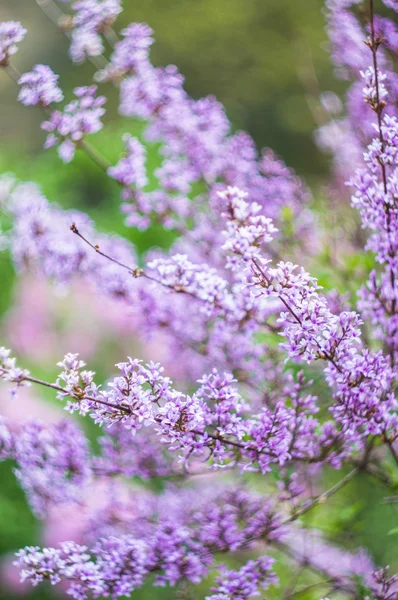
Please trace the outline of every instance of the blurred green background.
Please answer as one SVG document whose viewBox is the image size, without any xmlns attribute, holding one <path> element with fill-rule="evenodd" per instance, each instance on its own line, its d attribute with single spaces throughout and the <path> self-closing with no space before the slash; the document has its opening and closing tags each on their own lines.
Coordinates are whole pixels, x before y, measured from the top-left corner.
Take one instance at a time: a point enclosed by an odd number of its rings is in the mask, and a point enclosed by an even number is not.
<svg viewBox="0 0 398 600">
<path fill-rule="evenodd" d="M 333 77 L 333 68 L 328 57 L 322 0 L 144 0 L 140 2 L 124 0 L 125 10 L 118 22 L 120 27 L 132 21 L 146 21 L 155 31 L 156 42 L 152 55 L 155 64 L 175 63 L 186 78 L 186 88 L 194 98 L 213 93 L 224 104 L 234 128 L 248 130 L 259 147 L 270 146 L 309 183 L 316 197 L 316 205 L 321 214 L 327 205 L 319 193 L 328 173 L 328 159 L 316 149 L 312 136 L 317 123 L 317 107 L 315 99 L 319 91 L 332 90 L 342 95 L 345 85 Z M 71 165 L 63 166 L 53 151 L 42 151 L 44 136 L 40 129 L 41 115 L 37 109 L 27 109 L 16 103 L 16 86 L 0 71 L 1 110 L 0 115 L 0 172 L 14 172 L 20 179 L 39 182 L 48 198 L 66 207 L 77 207 L 88 211 L 102 229 L 120 232 L 133 238 L 142 251 L 154 244 L 167 245 L 171 237 L 155 229 L 144 235 L 124 228 L 119 211 L 119 190 L 83 155 L 78 153 Z M 396 535 L 385 536 L 398 525 L 396 505 L 381 505 L 385 492 L 364 478 L 350 484 L 346 490 L 317 512 L 314 524 L 333 539 L 338 531 L 343 546 L 354 549 L 362 545 L 371 553 L 376 563 L 398 565 Z M 48 64 L 61 75 L 60 83 L 68 98 L 72 87 L 90 82 L 94 71 L 92 65 L 74 66 L 67 57 L 68 42 L 32 0 L 1 0 L 0 20 L 20 20 L 29 32 L 14 61 L 20 71 L 26 71 L 39 62 Z M 13 551 L 24 545 L 39 543 L 41 526 L 31 515 L 22 493 L 10 472 L 10 466 L 3 464 L 0 468 L 0 555 Z M 125 130 L 136 131 L 134 122 L 122 123 L 117 119 L 116 100 L 111 91 L 108 107 L 107 128 L 92 140 L 112 160 L 116 160 L 121 148 L 120 137 Z M 8 255 L 3 252 L 0 256 L 0 312 L 3 317 L 2 340 L 9 308 L 14 295 L 15 279 Z M 176 598 L 176 592 L 149 589 L 135 593 L 136 598 Z M 331 276 L 326 262 L 317 266 L 318 274 L 331 289 L 342 284 Z M 367 268 L 363 257 L 353 256 L 350 275 L 364 274 Z M 24 598 L 43 600 L 53 597 L 51 590 L 40 589 L 36 592 L 23 594 Z M 114 360 L 96 357 L 98 369 L 106 374 Z M 0 580 L 0 600 L 14 598 Z M 203 589 L 190 596 L 181 591 L 181 598 L 203 598 Z M 283 581 L 288 582 L 291 573 L 281 571 Z M 150 152 L 151 165 L 157 162 L 156 152 Z M 268 597 L 283 597 L 277 590 Z M 49 365 L 39 364 L 44 373 Z"/>
<path fill-rule="evenodd" d="M 325 160 L 314 147 L 312 140 L 314 117 L 307 103 L 306 94 L 313 85 L 315 72 L 321 90 L 341 89 L 341 84 L 332 78 L 332 67 L 328 58 L 322 0 L 308 0 L 304 3 L 293 0 L 149 0 L 137 2 L 125 0 L 125 10 L 117 22 L 122 27 L 133 20 L 148 22 L 155 31 L 156 43 L 151 54 L 156 64 L 175 63 L 186 78 L 186 88 L 194 98 L 214 93 L 225 105 L 234 127 L 248 130 L 260 146 L 270 146 L 301 174 L 315 177 L 326 172 Z M 0 20 L 21 20 L 29 32 L 14 61 L 21 71 L 28 69 L 37 62 L 49 63 L 54 71 L 61 74 L 61 84 L 64 89 L 87 82 L 92 75 L 92 65 L 72 66 L 67 57 L 68 42 L 39 9 L 34 0 L 2 0 L 0 8 Z M 2 99 L 0 126 L 3 144 L 24 144 L 29 151 L 39 150 L 43 137 L 38 132 L 37 126 L 40 115 L 34 111 L 24 111 L 15 104 L 15 90 L 3 75 L 0 80 Z"/>
</svg>

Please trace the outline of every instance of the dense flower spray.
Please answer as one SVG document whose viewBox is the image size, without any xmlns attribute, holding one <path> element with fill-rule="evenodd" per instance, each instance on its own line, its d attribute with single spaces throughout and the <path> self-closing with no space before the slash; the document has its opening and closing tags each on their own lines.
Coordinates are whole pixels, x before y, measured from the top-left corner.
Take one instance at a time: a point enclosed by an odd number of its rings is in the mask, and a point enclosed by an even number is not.
<svg viewBox="0 0 398 600">
<path fill-rule="evenodd" d="M 300 179 L 267 148 L 259 157 L 252 139 L 244 132 L 233 133 L 223 107 L 213 96 L 194 100 L 184 90 L 183 78 L 175 66 L 154 67 L 149 57 L 154 33 L 148 25 L 135 22 L 117 34 L 112 27 L 122 8 L 119 0 L 81 0 L 70 5 L 71 15 L 62 15 L 63 31 L 71 39 L 70 56 L 76 64 L 88 59 L 96 66 L 95 85 L 75 88 L 75 99 L 59 109 L 63 96 L 57 76 L 47 65 L 35 65 L 29 73 L 19 74 L 10 60 L 26 32 L 18 22 L 0 23 L 0 64 L 19 85 L 18 100 L 26 106 L 36 105 L 44 112 L 45 148 L 56 146 L 62 162 L 69 163 L 77 151 L 86 152 L 120 189 L 126 225 L 146 231 L 154 222 L 174 231 L 176 237 L 169 251 L 152 250 L 144 257 L 123 237 L 99 233 L 91 219 L 81 212 L 64 210 L 46 199 L 34 183 L 20 183 L 9 177 L 2 179 L 2 208 L 12 219 L 5 238 L 17 271 L 38 273 L 61 287 L 77 281 L 116 304 L 128 327 L 143 344 L 155 340 L 164 353 L 144 358 L 127 357 L 102 384 L 76 353 L 68 353 L 59 363 L 55 381 L 44 381 L 22 366 L 9 349 L 0 347 L 0 378 L 10 386 L 16 403 L 21 386 L 45 386 L 69 413 L 92 419 L 101 432 L 95 452 L 80 427 L 68 419 L 52 426 L 30 421 L 15 429 L 4 419 L 0 421 L 0 460 L 16 462 L 15 473 L 35 514 L 43 519 L 60 504 L 82 504 L 90 486 L 107 485 L 106 505 L 92 511 L 79 540 L 65 541 L 57 547 L 25 547 L 15 558 L 23 579 L 35 584 L 66 582 L 68 593 L 75 599 L 128 596 L 148 580 L 159 586 L 195 585 L 212 576 L 207 600 L 247 600 L 278 584 L 274 563 L 281 554 L 301 568 L 326 576 L 331 590 L 356 599 L 365 587 L 369 597 L 388 600 L 397 594 L 397 578 L 376 567 L 364 552 L 351 553 L 331 546 L 304 525 L 303 517 L 362 473 L 392 487 L 391 469 L 398 467 L 397 363 L 398 359 L 398 123 L 396 111 L 397 78 L 391 57 L 398 53 L 397 26 L 390 17 L 375 15 L 374 2 L 326 0 L 332 57 L 340 76 L 354 81 L 348 93 L 348 117 L 324 125 L 317 135 L 318 144 L 335 152 L 337 177 L 346 179 L 363 227 L 369 231 L 366 248 L 374 254 L 374 266 L 355 306 L 346 306 L 346 298 L 323 292 L 316 279 L 302 266 L 318 244 L 310 193 Z M 122 137 L 123 155 L 113 164 L 86 139 L 103 127 L 106 84 L 118 87 L 120 114 L 142 120 L 142 139 L 127 133 Z M 150 174 L 145 145 L 149 140 L 160 144 L 161 165 Z M 344 471 L 333 487 L 324 489 L 318 476 L 327 467 Z M 236 552 L 241 565 L 233 568 L 224 564 L 223 556 Z M 311 554 L 302 542 L 308 533 L 316 537 L 315 549 Z M 257 473 L 261 495 L 248 482 L 247 473 Z M 324 382 L 321 393 L 309 375 L 315 371 Z M 397 10 L 396 2 L 384 1 L 388 10 Z M 379 343 L 369 343 L 364 326 Z M 355 160 L 342 160 L 348 148 Z M 311 478 L 320 488 L 316 493 L 308 483 Z"/>
</svg>

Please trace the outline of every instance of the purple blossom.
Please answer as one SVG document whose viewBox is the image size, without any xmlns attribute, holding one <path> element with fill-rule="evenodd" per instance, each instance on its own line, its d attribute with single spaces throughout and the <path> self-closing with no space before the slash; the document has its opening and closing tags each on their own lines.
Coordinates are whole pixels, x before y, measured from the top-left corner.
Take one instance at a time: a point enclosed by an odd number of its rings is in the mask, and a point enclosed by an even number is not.
<svg viewBox="0 0 398 600">
<path fill-rule="evenodd" d="M 207 597 L 208 600 L 247 600 L 251 597 L 259 595 L 259 590 L 264 589 L 277 582 L 277 577 L 271 570 L 274 560 L 265 556 L 256 560 L 250 561 L 238 571 L 232 571 L 224 568 L 221 577 L 216 579 L 217 586 L 211 590 L 215 593 Z"/>
<path fill-rule="evenodd" d="M 76 425 L 69 421 L 62 421 L 49 429 L 37 423 L 30 423 L 23 427 L 16 437 L 15 444 L 15 458 L 17 462 L 17 468 L 15 473 L 22 487 L 27 494 L 33 510 L 38 516 L 43 517 L 51 506 L 62 503 L 76 501 L 80 498 L 83 489 L 90 479 L 91 473 L 88 444 L 86 439 Z"/>
<path fill-rule="evenodd" d="M 377 92 L 376 89 L 376 80 L 375 71 L 373 67 L 369 67 L 365 72 L 361 71 L 360 73 L 365 85 L 363 89 L 364 100 L 372 106 L 374 106 L 378 97 L 378 101 L 382 101 L 387 97 L 388 93 L 383 83 L 386 80 L 387 76 L 386 74 L 379 71 L 378 74 L 378 81 Z"/>
<path fill-rule="evenodd" d="M 17 52 L 18 48 L 17 44 L 23 40 L 27 32 L 27 31 L 19 22 L 11 21 L 0 23 L 0 66 L 4 66 L 7 65 L 9 58 Z"/>
<path fill-rule="evenodd" d="M 104 47 L 101 36 L 90 28 L 82 28 L 75 28 L 72 33 L 69 54 L 73 62 L 78 63 L 82 63 L 88 58 L 98 56 L 104 51 Z"/>
<path fill-rule="evenodd" d="M 96 75 L 100 80 L 117 78 L 126 74 L 133 74 L 138 71 L 149 65 L 149 50 L 154 41 L 152 37 L 153 31 L 146 23 L 133 23 L 121 31 L 123 39 L 115 44 L 114 51 L 111 57 L 110 64 L 102 71 Z"/>
<path fill-rule="evenodd" d="M 145 63 L 136 75 L 125 78 L 122 82 L 120 88 L 121 99 L 120 106 L 120 113 L 125 116 L 134 116 L 144 119 L 148 119 L 164 106 L 166 107 L 173 102 L 185 97 L 182 88 L 183 78 L 179 73 L 176 67 L 171 65 L 165 68 L 155 68 L 151 65 Z"/>
<path fill-rule="evenodd" d="M 145 148 L 138 139 L 128 134 L 124 134 L 123 139 L 126 149 L 126 155 L 120 159 L 116 165 L 108 169 L 108 175 L 121 183 L 124 187 L 122 197 L 125 199 L 134 194 L 131 188 L 133 186 L 137 189 L 142 189 L 147 185 L 148 181 L 145 166 L 146 152 Z"/>
<path fill-rule="evenodd" d="M 59 76 L 54 74 L 52 70 L 48 66 L 39 64 L 35 66 L 31 72 L 23 74 L 18 82 L 21 87 L 18 97 L 19 101 L 26 106 L 40 104 L 46 107 L 53 103 L 60 102 L 63 98 L 63 94 L 57 83 Z"/>
<path fill-rule="evenodd" d="M 219 192 L 220 199 L 226 203 L 225 214 L 227 222 L 227 227 L 225 233 L 227 240 L 222 248 L 227 252 L 231 252 L 237 254 L 242 257 L 245 262 L 255 261 L 261 258 L 261 249 L 263 245 L 272 241 L 273 235 L 277 230 L 270 219 L 258 214 L 262 207 L 255 202 L 249 203 L 245 200 L 247 193 L 243 192 L 237 188 L 229 188 L 224 192 Z M 230 260 L 228 264 L 231 268 L 236 268 L 236 263 Z"/>
<path fill-rule="evenodd" d="M 397 229 L 398 222 L 395 205 L 397 172 L 395 167 L 398 143 L 398 122 L 396 117 L 381 113 L 375 126 L 376 136 L 369 144 L 364 157 L 364 165 L 359 169 L 349 183 L 354 190 L 351 203 L 360 211 L 363 226 L 369 229 L 371 233 L 367 243 L 367 248 L 374 252 L 377 262 L 383 266 L 383 270 L 379 277 L 373 271 L 368 283 L 360 292 L 361 297 L 360 306 L 364 311 L 364 315 L 371 319 L 379 328 L 377 335 L 387 341 L 393 355 L 397 352 L 398 342 L 394 324 L 396 320 L 395 309 L 397 302 L 396 276 L 398 263 Z M 387 93 L 382 89 L 380 96 L 373 92 L 374 102 L 382 102 Z M 383 103 L 375 107 L 380 113 L 383 109 Z M 374 88 L 377 83 L 372 79 Z M 382 81 L 379 86 L 383 86 Z"/>
<path fill-rule="evenodd" d="M 111 595 L 115 598 L 128 595 L 135 589 L 141 586 L 146 572 L 145 564 L 146 554 L 145 544 L 135 540 L 128 536 L 118 538 L 110 538 L 101 540 L 91 551 L 96 560 L 91 559 L 91 554 L 86 546 L 81 546 L 72 542 L 65 542 L 60 545 L 60 549 L 46 548 L 42 550 L 36 547 L 28 547 L 18 553 L 16 563 L 21 567 L 23 580 L 29 580 L 34 586 L 44 580 L 48 580 L 54 585 L 64 580 L 71 582 L 67 593 L 77 600 L 84 600 L 92 594 L 94 598 Z"/>
<path fill-rule="evenodd" d="M 0 378 L 6 381 L 12 381 L 18 385 L 26 385 L 24 378 L 30 373 L 25 369 L 21 369 L 16 366 L 16 359 L 10 356 L 11 352 L 10 350 L 0 346 Z"/>
<path fill-rule="evenodd" d="M 248 408 L 232 384 L 234 380 L 228 373 L 220 377 L 216 371 L 200 380 L 202 386 L 195 395 L 189 396 L 174 389 L 171 380 L 163 375 L 163 370 L 159 365 L 151 363 L 145 366 L 137 359 L 116 365 L 121 373 L 108 382 L 107 386 L 101 388 L 94 383 L 92 372 L 83 370 L 85 363 L 69 353 L 59 365 L 64 368 L 55 384 L 50 384 L 59 399 L 69 399 L 66 408 L 71 412 L 77 411 L 84 415 L 89 414 L 97 424 L 110 426 L 116 424 L 135 434 L 144 428 L 151 427 L 170 451 L 178 451 L 181 459 L 187 461 L 189 457 L 198 455 L 210 460 L 213 468 L 233 467 L 239 462 L 242 469 L 268 471 L 272 463 L 284 464 L 294 458 L 302 460 L 309 456 L 313 461 L 320 451 L 314 433 L 318 423 L 313 416 L 317 411 L 313 396 L 299 396 L 306 383 L 301 374 L 297 386 L 291 378 L 285 390 L 289 395 L 290 409 L 280 401 L 273 409 L 264 408 L 249 419 L 244 418 L 244 411 Z M 10 374 L 4 369 L 3 379 L 10 381 Z M 373 389 L 369 388 L 369 394 L 375 395 Z M 391 406 L 386 404 L 387 413 Z M 20 377 L 14 382 L 20 384 Z"/>
<path fill-rule="evenodd" d="M 370 588 L 375 600 L 391 600 L 396 597 L 398 586 L 398 575 L 389 576 L 389 567 L 385 567 L 387 568 L 380 569 L 373 572 L 371 577 Z"/>
<path fill-rule="evenodd" d="M 195 180 L 195 171 L 187 160 L 182 159 L 179 157 L 171 157 L 164 160 L 161 167 L 155 171 L 157 177 L 161 188 L 167 191 L 179 192 L 185 194 L 187 194 L 191 189 L 191 182 Z"/>
<path fill-rule="evenodd" d="M 251 495 L 242 490 L 233 492 L 216 493 L 205 489 L 205 501 L 199 499 L 195 490 L 186 490 L 177 495 L 171 491 L 162 495 L 155 504 L 135 502 L 135 511 L 138 530 L 145 535 L 145 541 L 139 540 L 131 534 L 102 537 L 89 548 L 72 542 L 61 543 L 59 548 L 46 548 L 28 547 L 18 553 L 16 564 L 21 568 L 22 578 L 36 585 L 47 579 L 53 584 L 63 581 L 70 582 L 69 594 L 75 598 L 84 599 L 91 593 L 93 597 L 111 595 L 116 598 L 130 593 L 141 586 L 148 575 L 154 572 L 156 585 L 176 584 L 185 581 L 198 584 L 208 573 L 213 561 L 212 554 L 217 548 L 223 549 L 227 539 L 230 548 L 237 548 L 255 534 L 270 539 L 278 539 L 276 532 L 278 523 L 270 507 L 263 504 L 260 496 Z M 244 580 L 248 578 L 250 569 L 257 574 L 256 579 L 259 588 L 276 580 L 270 571 L 271 560 L 265 557 L 242 571 L 241 585 L 248 589 Z M 227 537 L 219 536 L 222 530 Z M 234 576 L 235 586 L 239 581 Z M 145 516 L 146 525 L 142 522 Z"/>
<path fill-rule="evenodd" d="M 73 29 L 71 35 L 71 42 L 69 54 L 73 62 L 80 63 L 84 62 L 86 58 L 95 57 L 101 55 L 104 50 L 101 34 L 107 31 L 113 24 L 117 16 L 122 10 L 120 0 L 80 0 L 72 4 L 72 8 L 75 12 L 72 19 Z"/>
<path fill-rule="evenodd" d="M 19 366 L 8 349 L 0 348 L 0 378 L 11 387 L 16 404 L 20 385 L 44 385 L 72 413 L 91 418 L 102 429 L 96 456 L 79 428 L 70 420 L 48 426 L 27 422 L 15 429 L 0 420 L 0 459 L 16 461 L 16 475 L 36 515 L 44 517 L 61 503 L 73 503 L 79 517 L 83 508 L 90 510 L 77 542 L 66 542 L 55 548 L 28 547 L 17 555 L 23 578 L 35 585 L 45 580 L 70 586 L 68 592 L 75 599 L 128 596 L 150 579 L 155 586 L 197 584 L 220 570 L 208 600 L 247 600 L 277 582 L 269 556 L 244 558 L 243 551 L 259 552 L 259 541 L 288 555 L 300 565 L 328 574 L 336 591 L 356 594 L 359 580 L 379 600 L 391 600 L 397 589 L 396 577 L 375 569 L 367 554 L 342 552 L 311 531 L 312 549 L 305 542 L 306 531 L 293 523 L 334 494 L 359 472 L 390 482 L 391 463 L 397 460 L 398 260 L 398 110 L 398 79 L 393 66 L 398 43 L 396 27 L 388 17 L 363 17 L 358 0 L 326 1 L 332 58 L 340 76 L 353 81 L 347 92 L 347 115 L 342 114 L 341 102 L 329 92 L 320 96 L 320 114 L 326 118 L 315 136 L 320 147 L 333 153 L 337 188 L 349 177 L 353 207 L 358 210 L 374 262 L 366 284 L 359 291 L 358 313 L 345 294 L 323 289 L 304 266 L 318 246 L 317 222 L 310 208 L 311 195 L 305 185 L 269 148 L 258 153 L 252 137 L 242 132 L 234 133 L 223 106 L 212 96 L 193 100 L 183 87 L 183 77 L 174 65 L 153 67 L 149 54 L 154 34 L 149 26 L 137 22 L 122 30 L 120 41 L 111 28 L 121 9 L 119 0 L 79 0 L 72 5 L 73 15 L 68 19 L 71 59 L 77 63 L 104 53 L 103 36 L 113 47 L 109 65 L 102 55 L 97 80 L 111 80 L 120 91 L 120 114 L 145 121 L 142 140 L 124 134 L 125 153 L 107 174 L 122 186 L 122 208 L 128 225 L 146 229 L 154 223 L 176 230 L 177 238 L 166 252 L 154 248 L 143 256 L 125 238 L 98 233 L 88 216 L 50 204 L 34 184 L 18 185 L 7 176 L 1 182 L 1 207 L 11 216 L 12 226 L 4 235 L 18 271 L 33 270 L 62 287 L 75 280 L 116 301 L 127 329 L 154 361 L 130 357 L 118 363 L 102 384 L 76 353 L 69 352 L 59 363 L 56 381 L 42 381 Z M 95 156 L 84 136 L 101 130 L 105 99 L 94 86 L 75 89 L 75 99 L 61 111 L 50 106 L 63 98 L 54 73 L 42 64 L 20 77 L 20 102 L 48 107 L 46 147 L 56 146 L 63 161 L 70 161 L 79 147 Z M 0 25 L 0 63 L 5 66 L 25 32 L 18 23 Z M 325 491 L 321 474 L 325 466 L 352 468 L 335 486 Z M 90 487 L 105 486 L 104 504 L 90 508 L 80 503 Z M 146 142 L 157 143 L 161 163 L 152 176 L 146 161 Z M 220 555 L 238 551 L 243 564 L 234 571 L 219 565 Z M 261 488 L 261 495 L 241 485 L 246 471 Z M 316 373 L 316 384 L 297 369 L 301 362 Z M 350 252 L 363 234 L 345 242 Z M 131 487 L 128 478 L 142 480 Z"/>
<path fill-rule="evenodd" d="M 117 16 L 122 10 L 120 0 L 78 0 L 72 4 L 72 8 L 75 12 L 73 19 L 73 23 L 75 27 L 83 28 L 86 27 L 98 32 L 102 31 L 112 25 Z"/>
<path fill-rule="evenodd" d="M 397 0 L 383 0 L 383 2 L 387 7 L 392 9 L 396 11 L 398 11 L 398 5 Z"/>
<path fill-rule="evenodd" d="M 75 88 L 74 93 L 77 99 L 74 100 L 65 107 L 63 112 L 57 111 L 52 112 L 49 120 L 42 123 L 42 127 L 48 134 L 45 144 L 46 148 L 58 145 L 58 153 L 64 162 L 70 162 L 74 156 L 75 150 L 83 140 L 85 135 L 97 133 L 104 126 L 100 120 L 105 113 L 103 106 L 106 100 L 103 96 L 94 97 L 97 91 L 97 86 Z"/>
<path fill-rule="evenodd" d="M 227 306 L 228 301 L 227 288 L 227 282 L 218 275 L 215 269 L 208 268 L 207 265 L 196 265 L 190 262 L 187 256 L 177 254 L 168 259 L 156 259 L 148 263 L 148 268 L 161 284 L 177 292 L 190 294 L 207 304 L 210 311 L 213 306 L 222 308 Z"/>
</svg>

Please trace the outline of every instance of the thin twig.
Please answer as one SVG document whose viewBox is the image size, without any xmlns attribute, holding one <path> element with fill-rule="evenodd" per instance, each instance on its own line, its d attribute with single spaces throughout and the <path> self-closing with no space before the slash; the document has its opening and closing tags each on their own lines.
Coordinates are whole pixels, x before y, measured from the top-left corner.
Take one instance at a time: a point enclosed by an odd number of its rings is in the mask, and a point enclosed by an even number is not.
<svg viewBox="0 0 398 600">
<path fill-rule="evenodd" d="M 312 589 L 323 586 L 331 584 L 335 584 L 335 580 L 331 579 L 325 579 L 325 580 L 309 585 L 296 591 L 290 595 L 290 599 L 296 596 L 311 590 Z"/>
<path fill-rule="evenodd" d="M 310 511 L 316 506 L 324 503 L 332 496 L 346 485 L 360 472 L 361 468 L 359 467 L 355 467 L 346 475 L 333 486 L 321 494 L 317 497 L 309 504 L 296 511 L 281 524 L 282 526 L 292 522 L 296 520 Z"/>
<path fill-rule="evenodd" d="M 19 381 L 25 381 L 33 383 L 53 389 L 66 395 L 72 398 L 77 401 L 85 400 L 104 405 L 105 406 L 128 414 L 131 412 L 129 408 L 118 405 L 104 401 L 99 399 L 86 396 L 76 396 L 71 392 L 61 386 L 42 380 L 29 376 L 25 376 Z"/>
<path fill-rule="evenodd" d="M 75 234 L 91 248 L 97 253 L 108 260 L 116 264 L 125 270 L 136 279 L 141 277 L 148 280 L 176 293 L 183 294 L 191 297 L 198 301 L 208 305 L 212 305 L 217 309 L 223 308 L 215 301 L 209 301 L 188 290 L 181 285 L 168 284 L 157 278 L 149 274 L 143 269 L 136 266 L 130 266 L 124 263 L 102 251 L 99 245 L 93 243 L 80 232 L 75 223 L 72 223 L 70 227 L 71 231 Z M 271 324 L 267 322 L 257 322 L 258 324 L 267 328 L 274 334 L 276 331 L 275 327 Z"/>
<path fill-rule="evenodd" d="M 70 21 L 70 16 L 65 14 L 52 0 L 36 0 L 36 3 L 46 16 L 51 20 L 67 39 L 71 40 L 71 33 L 66 26 Z M 87 56 L 88 60 L 94 65 L 96 69 L 104 69 L 109 65 L 109 61 L 101 54 L 97 56 Z"/>
<path fill-rule="evenodd" d="M 88 156 L 102 169 L 107 173 L 108 169 L 113 166 L 112 163 L 93 146 L 84 139 L 79 142 L 78 146 L 85 151 Z M 117 183 L 121 183 L 113 179 L 111 179 Z"/>
</svg>

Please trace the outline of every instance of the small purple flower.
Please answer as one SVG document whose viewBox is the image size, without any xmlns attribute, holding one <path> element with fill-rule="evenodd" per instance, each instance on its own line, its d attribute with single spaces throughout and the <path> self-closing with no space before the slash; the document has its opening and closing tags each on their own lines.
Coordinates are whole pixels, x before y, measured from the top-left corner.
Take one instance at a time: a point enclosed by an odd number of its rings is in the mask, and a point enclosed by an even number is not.
<svg viewBox="0 0 398 600">
<path fill-rule="evenodd" d="M 37 423 L 27 423 L 18 434 L 15 443 L 15 458 L 17 462 L 17 468 L 15 473 L 22 487 L 26 492 L 33 509 L 38 516 L 43 517 L 52 506 L 62 503 L 75 502 L 81 497 L 84 487 L 89 481 L 91 477 L 91 470 L 89 460 L 89 452 L 87 440 L 77 426 L 69 421 L 63 421 L 51 427 L 47 428 Z"/>
<path fill-rule="evenodd" d="M 387 7 L 392 9 L 398 12 L 398 0 L 383 0 L 383 2 Z"/>
<path fill-rule="evenodd" d="M 65 162 L 70 162 L 74 155 L 76 148 L 83 139 L 85 135 L 97 133 L 103 126 L 100 119 L 105 113 L 103 106 L 106 101 L 105 97 L 101 96 L 96 97 L 97 87 L 95 86 L 75 88 L 74 93 L 77 99 L 72 101 L 65 107 L 63 112 L 57 111 L 52 112 L 49 120 L 42 123 L 42 127 L 48 134 L 45 144 L 46 148 L 58 145 L 58 152 L 61 158 Z"/>
<path fill-rule="evenodd" d="M 11 21 L 0 23 L 0 66 L 4 66 L 8 64 L 8 59 L 17 52 L 18 48 L 17 44 L 23 40 L 27 32 L 27 31 L 19 22 Z"/>
<path fill-rule="evenodd" d="M 123 197 L 127 195 L 131 195 L 132 191 L 128 189 L 131 185 L 138 189 L 144 188 L 148 182 L 145 166 L 146 152 L 145 148 L 138 139 L 133 137 L 129 134 L 124 134 L 123 139 L 126 149 L 126 155 L 122 157 L 116 165 L 108 169 L 109 176 L 118 181 L 126 188 Z"/>
<path fill-rule="evenodd" d="M 96 75 L 100 80 L 117 79 L 124 75 L 137 73 L 142 70 L 145 66 L 149 66 L 149 50 L 154 41 L 152 36 L 153 32 L 151 28 L 145 23 L 133 23 L 121 31 L 123 38 L 115 44 L 114 51 L 111 57 L 110 64 Z"/>
<path fill-rule="evenodd" d="M 272 220 L 258 213 L 261 211 L 261 206 L 254 202 L 251 203 L 246 201 L 248 194 L 237 188 L 230 187 L 224 192 L 219 192 L 218 196 L 225 205 L 223 216 L 227 222 L 225 234 L 226 240 L 222 248 L 227 252 L 234 253 L 241 257 L 245 264 L 254 260 L 262 260 L 262 247 L 273 239 L 273 234 L 278 231 L 273 225 Z M 227 263 L 230 268 L 239 268 L 233 260 Z"/>
<path fill-rule="evenodd" d="M 278 580 L 276 576 L 271 570 L 274 560 L 266 556 L 259 559 L 250 561 L 238 571 L 227 570 L 224 566 L 222 574 L 216 581 L 217 586 L 211 590 L 215 593 L 206 597 L 208 600 L 247 600 L 254 596 L 259 596 L 259 589 L 266 589 L 269 585 L 277 583 Z"/>
<path fill-rule="evenodd" d="M 90 28 L 77 28 L 72 31 L 71 44 L 69 50 L 69 54 L 73 62 L 78 63 L 78 64 L 84 62 L 86 58 L 98 56 L 104 51 L 104 48 L 101 36 Z"/>
<path fill-rule="evenodd" d="M 18 83 L 21 87 L 18 97 L 19 101 L 26 106 L 40 104 L 45 107 L 53 103 L 60 102 L 63 98 L 63 94 L 57 83 L 59 76 L 53 73 L 50 67 L 40 64 L 35 66 L 31 72 L 23 74 L 20 78 Z"/>
<path fill-rule="evenodd" d="M 77 28 L 86 28 L 99 33 L 105 30 L 112 25 L 119 13 L 121 13 L 122 9 L 120 0 L 78 0 L 72 4 L 72 8 L 75 12 L 73 19 L 73 25 Z"/>
</svg>

